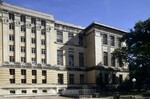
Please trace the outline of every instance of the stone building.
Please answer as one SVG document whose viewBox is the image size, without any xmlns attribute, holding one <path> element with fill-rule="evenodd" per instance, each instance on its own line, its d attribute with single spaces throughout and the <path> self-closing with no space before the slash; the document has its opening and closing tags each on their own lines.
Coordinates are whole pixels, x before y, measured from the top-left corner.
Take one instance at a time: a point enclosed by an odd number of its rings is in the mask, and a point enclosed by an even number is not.
<svg viewBox="0 0 150 99">
<path fill-rule="evenodd" d="M 73 89 L 96 88 L 96 79 L 99 74 L 103 77 L 104 82 L 110 84 L 118 84 L 122 83 L 124 79 L 128 76 L 128 67 L 126 66 L 120 67 L 116 59 L 112 59 L 112 53 L 114 49 L 122 46 L 119 40 L 126 31 L 119 29 L 95 22 L 94 22 L 87 27 L 84 27 L 59 21 L 54 19 L 53 15 L 48 14 L 13 5 L 3 2 L 0 6 L 0 95 L 19 94 L 17 95 L 26 94 L 57 94 L 61 90 L 68 88 Z"/>
</svg>

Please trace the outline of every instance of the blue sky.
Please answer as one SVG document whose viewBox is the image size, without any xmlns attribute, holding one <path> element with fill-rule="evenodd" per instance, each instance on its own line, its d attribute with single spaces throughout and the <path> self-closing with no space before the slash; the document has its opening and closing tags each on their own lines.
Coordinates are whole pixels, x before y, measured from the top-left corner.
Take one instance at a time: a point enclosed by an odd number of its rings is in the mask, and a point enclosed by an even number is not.
<svg viewBox="0 0 150 99">
<path fill-rule="evenodd" d="M 52 14 L 53 14 L 55 19 L 66 22 L 74 24 L 83 26 L 87 26 L 94 21 L 95 21 L 108 25 L 122 29 L 128 31 L 132 28 L 133 28 L 134 24 L 140 20 L 145 20 L 150 17 L 150 0 L 4 0 L 2 1 L 7 2 L 13 4 L 31 9 L 36 10 L 47 13 Z"/>
</svg>

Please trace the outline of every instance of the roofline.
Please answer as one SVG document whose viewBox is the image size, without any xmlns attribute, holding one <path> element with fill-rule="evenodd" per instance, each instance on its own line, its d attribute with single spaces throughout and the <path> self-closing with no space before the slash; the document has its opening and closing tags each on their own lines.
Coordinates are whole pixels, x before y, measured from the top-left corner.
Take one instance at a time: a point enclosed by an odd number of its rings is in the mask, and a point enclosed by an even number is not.
<svg viewBox="0 0 150 99">
<path fill-rule="evenodd" d="M 86 31 L 90 28 L 95 25 L 97 25 L 107 28 L 115 30 L 122 32 L 127 33 L 127 31 L 121 29 L 111 26 L 97 22 L 92 22 L 90 25 L 85 28 L 85 32 Z"/>
</svg>

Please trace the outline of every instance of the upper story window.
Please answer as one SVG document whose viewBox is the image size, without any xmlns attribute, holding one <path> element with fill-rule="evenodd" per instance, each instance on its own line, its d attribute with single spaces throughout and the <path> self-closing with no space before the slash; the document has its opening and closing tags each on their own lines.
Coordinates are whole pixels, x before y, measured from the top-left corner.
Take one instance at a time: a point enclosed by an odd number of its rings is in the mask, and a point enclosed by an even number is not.
<svg viewBox="0 0 150 99">
<path fill-rule="evenodd" d="M 115 66 L 115 57 L 114 59 L 112 52 L 111 54 L 111 66 Z"/>
<path fill-rule="evenodd" d="M 110 36 L 110 42 L 111 46 L 115 46 L 115 43 L 114 36 Z"/>
<path fill-rule="evenodd" d="M 26 40 L 24 36 L 21 36 L 21 42 L 26 42 Z"/>
<path fill-rule="evenodd" d="M 21 62 L 25 63 L 26 62 L 26 58 L 25 57 L 21 57 Z"/>
<path fill-rule="evenodd" d="M 9 13 L 9 18 L 10 20 L 14 20 L 14 14 L 13 13 Z"/>
<path fill-rule="evenodd" d="M 36 44 L 36 39 L 35 38 L 31 38 L 31 42 L 32 44 Z"/>
<path fill-rule="evenodd" d="M 46 59 L 42 58 L 41 61 L 41 62 L 45 64 L 46 63 Z"/>
<path fill-rule="evenodd" d="M 21 15 L 20 18 L 21 22 L 24 22 L 25 24 L 26 19 L 24 15 Z"/>
<path fill-rule="evenodd" d="M 12 41 L 14 41 L 14 35 L 10 34 L 9 36 L 9 40 Z"/>
<path fill-rule="evenodd" d="M 121 47 L 121 42 L 120 38 L 117 39 L 118 45 L 118 47 Z"/>
<path fill-rule="evenodd" d="M 63 65 L 63 51 L 61 50 L 57 50 L 57 64 L 59 65 Z"/>
<path fill-rule="evenodd" d="M 36 28 L 34 27 L 32 27 L 31 31 L 32 33 L 36 33 Z"/>
<path fill-rule="evenodd" d="M 103 61 L 105 66 L 108 66 L 108 52 L 103 52 Z"/>
<path fill-rule="evenodd" d="M 62 44 L 63 40 L 63 33 L 59 31 L 57 31 L 57 42 L 61 42 Z"/>
<path fill-rule="evenodd" d="M 42 49 L 41 52 L 41 54 L 46 54 L 46 50 L 44 49 Z"/>
<path fill-rule="evenodd" d="M 25 32 L 26 30 L 25 26 L 21 26 L 21 32 Z"/>
<path fill-rule="evenodd" d="M 9 23 L 9 28 L 10 30 L 14 30 L 14 23 Z"/>
<path fill-rule="evenodd" d="M 15 60 L 14 56 L 10 56 L 9 58 L 10 62 L 15 62 Z"/>
<path fill-rule="evenodd" d="M 25 69 L 21 69 L 21 75 L 26 75 L 26 70 Z"/>
<path fill-rule="evenodd" d="M 36 48 L 32 48 L 32 53 L 36 53 Z"/>
<path fill-rule="evenodd" d="M 84 67 L 84 53 L 79 53 L 79 67 Z"/>
<path fill-rule="evenodd" d="M 45 45 L 46 43 L 46 42 L 43 38 L 41 41 L 41 45 Z"/>
<path fill-rule="evenodd" d="M 42 31 L 41 29 L 41 35 L 45 35 L 46 33 L 47 32 L 43 29 Z"/>
<path fill-rule="evenodd" d="M 14 49 L 14 45 L 9 45 L 9 47 L 10 51 L 14 51 L 15 47 Z"/>
<path fill-rule="evenodd" d="M 21 52 L 26 52 L 26 48 L 23 46 L 21 46 Z"/>
<path fill-rule="evenodd" d="M 36 24 L 36 18 L 31 18 L 31 24 Z"/>
<path fill-rule="evenodd" d="M 83 35 L 81 34 L 79 34 L 79 46 L 83 46 Z"/>
<path fill-rule="evenodd" d="M 41 26 L 45 26 L 44 27 L 46 26 L 46 22 L 43 20 L 41 20 Z"/>
<path fill-rule="evenodd" d="M 107 44 L 107 34 L 103 34 L 103 44 Z"/>
<path fill-rule="evenodd" d="M 74 34 L 72 33 L 68 33 L 68 42 L 69 44 L 73 44 L 74 38 Z"/>
<path fill-rule="evenodd" d="M 68 56 L 69 60 L 69 66 L 74 66 L 74 52 L 73 51 L 69 51 L 69 58 Z"/>
</svg>

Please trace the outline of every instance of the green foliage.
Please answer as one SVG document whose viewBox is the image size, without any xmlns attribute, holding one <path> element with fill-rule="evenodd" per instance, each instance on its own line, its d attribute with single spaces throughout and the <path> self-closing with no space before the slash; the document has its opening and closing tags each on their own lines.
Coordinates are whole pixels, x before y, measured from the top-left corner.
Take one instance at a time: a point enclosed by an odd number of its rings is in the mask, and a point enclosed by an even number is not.
<svg viewBox="0 0 150 99">
<path fill-rule="evenodd" d="M 150 87 L 150 18 L 145 21 L 140 21 L 135 24 L 134 29 L 132 29 L 131 28 L 130 33 L 126 33 L 123 37 L 123 38 L 127 45 L 126 47 L 123 47 L 114 51 L 114 57 L 115 57 L 120 61 L 123 63 L 122 60 L 127 60 L 129 64 L 130 78 L 132 79 L 133 77 L 137 79 L 136 83 L 136 87 L 139 89 L 143 89 L 141 88 L 147 89 L 145 88 L 149 89 Z"/>
</svg>

